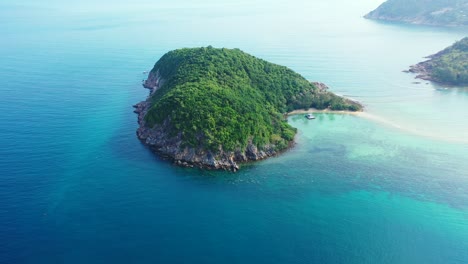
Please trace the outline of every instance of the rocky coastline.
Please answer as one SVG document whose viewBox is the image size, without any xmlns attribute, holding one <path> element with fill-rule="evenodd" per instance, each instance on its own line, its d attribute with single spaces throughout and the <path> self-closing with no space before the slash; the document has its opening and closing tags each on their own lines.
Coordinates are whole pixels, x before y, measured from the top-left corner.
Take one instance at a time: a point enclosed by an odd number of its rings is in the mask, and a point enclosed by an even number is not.
<svg viewBox="0 0 468 264">
<path fill-rule="evenodd" d="M 451 85 L 446 83 L 445 83 L 438 79 L 433 77 L 433 71 L 436 66 L 434 62 L 434 61 L 443 56 L 448 51 L 444 50 L 443 50 L 435 54 L 425 57 L 428 60 L 410 66 L 408 70 L 403 71 L 403 72 L 416 74 L 415 79 L 419 79 L 429 81 L 440 84 L 449 85 Z"/>
<path fill-rule="evenodd" d="M 151 128 L 146 125 L 145 116 L 151 106 L 151 97 L 155 91 L 159 89 L 164 82 L 158 71 L 155 72 L 150 72 L 147 80 L 143 82 L 143 87 L 149 89 L 150 93 L 146 100 L 139 103 L 133 106 L 135 108 L 134 112 L 138 115 L 138 122 L 139 126 L 136 133 L 141 142 L 162 158 L 172 161 L 176 165 L 187 167 L 198 167 L 204 169 L 214 169 L 231 171 L 236 172 L 239 168 L 239 164 L 255 161 L 262 160 L 279 154 L 275 145 L 266 145 L 260 149 L 250 141 L 245 150 L 225 151 L 221 148 L 215 152 L 207 150 L 201 147 L 197 148 L 186 146 L 182 146 L 182 135 L 180 133 L 175 136 L 171 136 L 168 129 L 171 125 L 170 120 L 166 119 L 164 123 Z M 288 149 L 294 145 L 293 141 L 289 143 Z"/>
<path fill-rule="evenodd" d="M 374 20 L 387 22 L 398 23 L 402 23 L 416 25 L 424 26 L 445 27 L 456 27 L 465 26 L 460 24 L 454 23 L 450 23 L 450 24 L 434 21 L 431 20 L 425 17 L 395 17 L 387 15 L 383 15 L 376 13 L 372 13 L 372 12 L 364 16 L 364 18 Z"/>
<path fill-rule="evenodd" d="M 417 74 L 415 78 L 430 81 L 436 82 L 438 81 L 433 78 L 432 78 L 431 74 L 433 67 L 433 65 L 429 62 L 431 61 L 425 61 L 419 63 L 415 65 L 411 65 L 409 70 L 403 71 L 405 72 Z"/>
</svg>

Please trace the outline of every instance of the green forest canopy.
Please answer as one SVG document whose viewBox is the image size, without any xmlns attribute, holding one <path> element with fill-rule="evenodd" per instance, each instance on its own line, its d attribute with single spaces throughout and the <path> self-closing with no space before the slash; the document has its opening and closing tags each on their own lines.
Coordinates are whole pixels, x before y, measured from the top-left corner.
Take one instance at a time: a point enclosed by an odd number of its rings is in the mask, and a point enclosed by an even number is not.
<svg viewBox="0 0 468 264">
<path fill-rule="evenodd" d="M 432 73 L 432 77 L 436 80 L 441 82 L 446 83 L 457 85 L 468 85 L 468 37 L 465 38 L 455 43 L 455 44 L 441 52 L 439 56 L 436 55 L 431 62 L 433 68 Z"/>
<path fill-rule="evenodd" d="M 373 18 L 377 18 L 381 17 L 394 20 L 411 21 L 424 24 L 451 25 L 468 26 L 468 0 L 388 0 L 382 4 L 375 10 L 369 13 L 366 17 Z"/>
<path fill-rule="evenodd" d="M 285 121 L 283 113 L 297 109 L 310 109 L 308 108 L 361 111 L 361 105 L 345 99 L 326 91 L 322 91 L 304 78 L 286 67 L 273 64 L 245 53 L 238 49 L 218 49 L 210 47 L 204 48 L 187 48 L 172 51 L 166 54 L 158 61 L 153 69 L 152 75 L 158 71 L 164 82 L 152 97 L 152 106 L 145 117 L 149 127 L 163 123 L 166 119 L 170 120 L 170 135 L 181 133 L 184 145 L 207 148 L 211 150 L 218 150 L 221 145 L 223 150 L 227 151 L 245 148 L 251 139 L 258 148 L 272 143 L 279 149 L 285 148 L 294 137 L 296 130 Z"/>
</svg>

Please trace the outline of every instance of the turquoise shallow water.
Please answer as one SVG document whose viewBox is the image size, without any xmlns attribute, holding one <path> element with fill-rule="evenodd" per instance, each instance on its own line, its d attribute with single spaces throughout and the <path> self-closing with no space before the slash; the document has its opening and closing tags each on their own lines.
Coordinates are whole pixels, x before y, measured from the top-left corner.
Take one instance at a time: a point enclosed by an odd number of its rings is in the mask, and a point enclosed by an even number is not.
<svg viewBox="0 0 468 264">
<path fill-rule="evenodd" d="M 360 16 L 378 5 L 379 1 L 367 0 L 350 3 L 338 0 L 319 3 L 247 1 L 221 3 L 205 1 L 196 4 L 180 1 L 164 2 L 139 0 L 129 5 L 125 1 L 101 2 L 82 1 L 63 4 L 56 0 L 39 4 L 32 1 L 0 2 L 0 99 L 0 215 L 1 263 L 358 263 L 468 263 L 468 110 L 468 92 L 466 88 L 448 89 L 424 83 L 413 84 L 413 76 L 400 72 L 407 66 L 463 37 L 467 32 L 458 30 L 386 24 L 364 20 Z M 307 121 L 301 116 L 292 116 L 289 122 L 299 129 L 296 147 L 279 157 L 246 166 L 237 174 L 179 168 L 160 160 L 140 144 L 135 135 L 137 124 L 131 105 L 146 97 L 147 91 L 141 88 L 142 72 L 149 69 L 162 54 L 174 48 L 207 45 L 240 48 L 257 56 L 290 67 L 310 79 L 324 81 L 335 91 L 362 101 L 367 107 L 367 116 L 317 114 L 317 120 Z"/>
</svg>

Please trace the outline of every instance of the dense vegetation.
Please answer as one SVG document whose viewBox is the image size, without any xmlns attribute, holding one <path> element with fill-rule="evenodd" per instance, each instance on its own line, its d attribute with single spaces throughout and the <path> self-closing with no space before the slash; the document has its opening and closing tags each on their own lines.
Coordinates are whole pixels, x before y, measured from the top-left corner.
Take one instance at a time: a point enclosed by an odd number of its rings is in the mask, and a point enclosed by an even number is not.
<svg viewBox="0 0 468 264">
<path fill-rule="evenodd" d="M 311 107 L 322 109 L 327 108 L 338 110 L 360 110 L 361 106 L 326 91 L 322 91 L 298 74 L 285 67 L 270 63 L 247 54 L 237 49 L 217 49 L 210 47 L 206 48 L 180 49 L 165 54 L 156 64 L 151 74 L 159 73 L 164 82 L 152 97 L 152 106 L 145 117 L 149 126 L 163 123 L 166 119 L 170 120 L 170 131 L 173 136 L 181 132 L 184 143 L 194 147 L 201 146 L 216 151 L 221 145 L 224 150 L 244 149 L 251 139 L 256 146 L 262 147 L 267 144 L 274 144 L 279 149 L 285 148 L 289 142 L 293 140 L 296 130 L 284 120 L 284 113 L 296 109 L 307 109 Z"/>
<path fill-rule="evenodd" d="M 432 76 L 434 79 L 444 83 L 459 85 L 468 85 L 468 36 L 445 50 L 441 52 L 440 56 L 435 56 L 431 61 L 433 65 Z"/>
<path fill-rule="evenodd" d="M 367 18 L 394 21 L 399 21 L 417 24 L 448 26 L 468 26 L 468 0 L 388 0 L 381 5 L 375 10 L 364 16 Z"/>
<path fill-rule="evenodd" d="M 431 60 L 419 64 L 427 69 L 432 80 L 443 83 L 455 85 L 468 85 L 468 37 L 467 37 L 457 42 L 453 45 L 438 53 L 432 56 L 431 55 Z"/>
</svg>

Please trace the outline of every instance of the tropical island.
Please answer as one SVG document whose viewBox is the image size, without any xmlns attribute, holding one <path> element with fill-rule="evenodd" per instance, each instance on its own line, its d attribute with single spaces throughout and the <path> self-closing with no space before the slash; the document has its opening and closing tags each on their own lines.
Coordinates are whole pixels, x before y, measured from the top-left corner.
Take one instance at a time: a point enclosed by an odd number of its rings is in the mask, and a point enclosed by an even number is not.
<svg viewBox="0 0 468 264">
<path fill-rule="evenodd" d="M 419 74 L 415 77 L 421 79 L 428 80 L 442 84 L 457 86 L 464 86 L 468 85 L 468 37 L 466 37 L 451 46 L 433 55 L 426 57 L 430 59 L 412 66 L 410 66 L 409 72 Z"/>
<path fill-rule="evenodd" d="M 150 94 L 146 100 L 135 105 L 139 126 L 137 133 L 138 138 L 160 156 L 172 160 L 177 165 L 212 169 L 239 170 L 239 163 L 259 160 L 276 155 L 293 145 L 296 129 L 289 125 L 284 114 L 299 109 L 321 109 L 355 111 L 361 111 L 362 107 L 359 103 L 336 95 L 328 91 L 325 85 L 310 82 L 287 67 L 277 65 L 255 57 L 238 49 L 214 48 L 210 46 L 205 48 L 187 48 L 171 51 L 162 56 L 151 71 L 143 85 L 150 90 Z"/>
<path fill-rule="evenodd" d="M 437 26 L 468 26 L 468 0 L 396 0 L 387 0 L 376 9 L 364 16 L 365 18 L 378 20 L 391 21 L 395 21 L 414 24 Z"/>
</svg>

